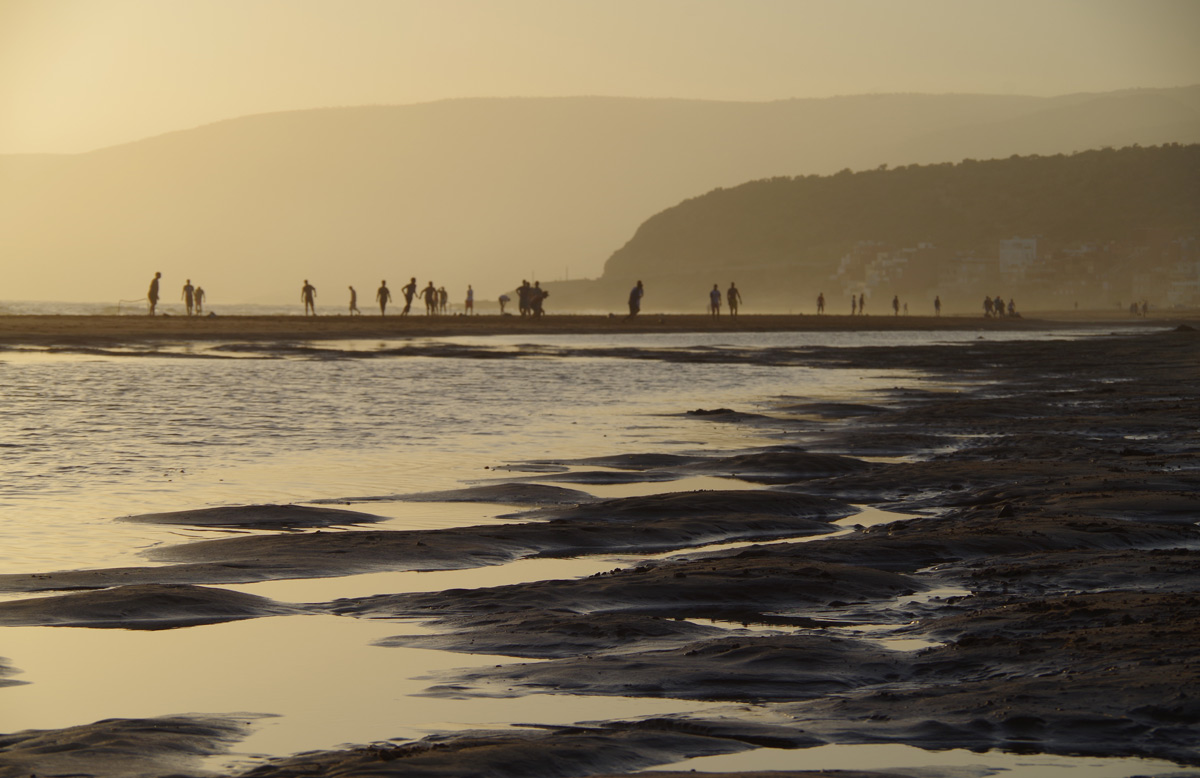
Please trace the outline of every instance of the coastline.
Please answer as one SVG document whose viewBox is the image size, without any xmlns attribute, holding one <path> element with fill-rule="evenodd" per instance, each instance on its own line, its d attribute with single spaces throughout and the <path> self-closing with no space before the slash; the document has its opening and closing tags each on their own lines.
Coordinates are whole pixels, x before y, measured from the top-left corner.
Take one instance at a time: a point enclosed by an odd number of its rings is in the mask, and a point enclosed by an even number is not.
<svg viewBox="0 0 1200 778">
<path fill-rule="evenodd" d="M 422 619 L 436 634 L 380 643 L 512 657 L 504 664 L 433 679 L 428 695 L 591 694 L 728 701 L 725 715 L 677 715 L 556 727 L 464 732 L 266 760 L 245 776 L 405 774 L 547 776 L 616 774 L 704 755 L 777 748 L 804 764 L 804 749 L 827 744 L 901 743 L 922 748 L 1167 759 L 1180 766 L 1200 766 L 1194 731 L 1200 720 L 1200 666 L 1191 641 L 1200 625 L 1200 481 L 1200 337 L 1151 319 L 1162 331 L 1069 341 L 975 342 L 963 346 L 812 348 L 810 364 L 855 369 L 901 365 L 962 388 L 956 391 L 882 391 L 869 403 L 816 403 L 789 397 L 761 414 L 714 408 L 690 415 L 697 426 L 747 423 L 781 444 L 690 459 L 643 450 L 601 460 L 538 460 L 563 471 L 505 478 L 508 483 L 406 497 L 410 500 L 507 502 L 524 513 L 508 525 L 449 530 L 258 534 L 176 545 L 156 552 L 157 566 L 0 577 L 0 590 L 50 595 L 0 604 L 0 624 L 167 628 L 296 612 L 366 619 Z M 395 569 L 503 564 L 508 559 L 644 552 L 677 548 L 681 555 L 583 579 L 297 604 L 229 594 L 217 584 Z M 178 716 L 6 736 L 0 767 L 66 771 L 57 753 L 83 757 L 118 735 L 140 760 L 184 743 L 198 753 L 237 741 L 239 724 L 232 720 Z M 137 520 L 247 530 L 296 529 L 352 520 L 331 509 L 280 510 L 242 509 L 146 516 Z M 606 477 L 663 483 L 656 495 L 588 501 L 571 491 Z M 699 474 L 729 478 L 728 491 L 672 492 L 669 478 Z M 853 505 L 867 505 L 910 516 L 888 524 L 854 527 Z M 288 338 L 306 323 L 279 316 L 251 337 Z M 683 553 L 714 536 L 758 545 L 702 554 Z M 873 636 L 924 643 L 919 651 L 893 649 Z M 779 635 L 716 629 L 735 624 L 777 628 Z M 155 341 L 141 328 L 96 337 Z M 700 327 L 705 317 L 680 317 L 678 327 Z M 385 337 L 480 334 L 446 331 Z M 384 337 L 346 334 L 333 325 L 331 338 Z M 974 330 L 987 320 L 962 318 Z"/>
<path fill-rule="evenodd" d="M 0 315 L 0 345 L 73 346 L 97 346 L 143 343 L 235 341 L 308 341 L 547 334 L 572 335 L 660 333 L 704 333 L 840 331 L 850 332 L 975 330 L 1013 332 L 1090 326 L 1121 328 L 1153 326 L 1172 327 L 1184 322 L 1200 323 L 1200 310 L 1155 314 L 1147 319 L 1095 312 L 1045 314 L 1029 318 L 991 319 L 978 316 L 876 316 L 747 314 L 734 318 L 679 314 L 643 314 L 628 322 L 622 315 L 547 315 L 539 320 L 514 316 L 315 316 L 200 316 Z"/>
</svg>

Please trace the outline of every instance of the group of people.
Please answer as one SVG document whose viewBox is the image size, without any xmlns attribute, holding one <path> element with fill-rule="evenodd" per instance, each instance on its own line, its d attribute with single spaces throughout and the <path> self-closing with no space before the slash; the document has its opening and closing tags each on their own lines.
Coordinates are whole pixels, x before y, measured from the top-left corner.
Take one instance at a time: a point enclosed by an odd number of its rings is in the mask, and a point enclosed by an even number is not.
<svg viewBox="0 0 1200 778">
<path fill-rule="evenodd" d="M 523 280 L 516 290 L 519 314 L 523 317 L 528 316 L 536 318 L 544 316 L 544 301 L 549 296 L 549 292 L 540 286 L 540 281 L 536 281 L 531 285 L 527 280 Z M 502 314 L 506 305 L 511 299 L 506 295 L 502 295 L 499 300 Z"/>
<path fill-rule="evenodd" d="M 851 315 L 865 315 L 865 292 L 858 295 L 851 295 Z M 901 301 L 898 295 L 894 295 L 891 304 L 894 316 L 899 316 L 902 311 L 905 316 L 909 315 L 908 303 Z M 819 293 L 817 300 L 817 314 L 823 314 L 825 309 L 825 299 L 823 293 Z M 935 296 L 933 303 L 935 316 L 941 316 L 942 303 L 939 296 Z"/>
<path fill-rule="evenodd" d="M 1014 300 L 1010 298 L 1006 306 L 1004 300 L 999 296 L 992 298 L 985 296 L 983 303 L 984 315 L 988 318 L 1016 317 L 1017 315 Z"/>
<path fill-rule="evenodd" d="M 736 287 L 735 283 L 731 282 L 730 286 L 725 295 L 727 302 L 730 316 L 736 317 L 741 299 L 740 291 Z M 709 306 L 710 314 L 714 317 L 719 317 L 722 300 L 722 294 L 719 288 L 719 285 L 714 283 L 713 287 L 709 294 Z"/>
<path fill-rule="evenodd" d="M 417 296 L 424 302 L 426 315 L 443 315 L 449 313 L 449 294 L 444 286 L 439 288 L 431 281 L 420 290 L 414 276 L 400 291 L 405 303 L 400 315 L 408 315 Z M 516 291 L 519 315 L 537 318 L 544 315 L 544 301 L 550 295 L 538 282 L 530 283 L 524 279 Z M 732 281 L 724 294 L 715 282 L 709 293 L 708 311 L 712 317 L 720 317 L 723 297 L 730 316 L 737 317 L 742 298 L 740 291 Z M 181 290 L 187 316 L 202 315 L 206 295 L 204 289 L 187 279 Z M 1018 317 L 1014 300 L 1004 301 L 1000 296 L 983 298 L 984 316 L 988 318 Z M 630 292 L 628 300 L 629 312 L 626 320 L 639 315 L 645 290 L 642 280 L 638 280 Z M 300 295 L 306 315 L 316 316 L 316 288 L 305 278 Z M 161 272 L 156 272 L 147 294 L 150 315 L 155 315 L 160 298 Z M 392 291 L 382 279 L 375 298 L 382 317 L 393 299 Z M 866 295 L 851 295 L 851 315 L 866 315 Z M 474 289 L 468 284 L 464 308 L 466 315 L 474 314 Z M 893 315 L 908 314 L 908 306 L 895 295 L 892 301 Z M 350 285 L 349 314 L 362 315 L 357 305 L 357 291 Z M 1148 305 L 1143 302 L 1130 305 L 1130 314 L 1146 316 Z M 816 298 L 818 315 L 824 314 L 826 300 L 822 291 Z M 504 315 L 506 305 L 512 300 L 507 293 L 499 297 L 500 314 Z M 942 305 L 938 295 L 933 300 L 934 314 L 940 317 Z"/>
<path fill-rule="evenodd" d="M 431 280 L 424 288 L 418 289 L 417 279 L 412 277 L 409 283 L 399 289 L 405 304 L 399 315 L 404 316 L 410 314 L 414 300 L 419 296 L 425 304 L 426 315 L 441 315 L 449 312 L 449 294 L 444 286 L 437 288 Z M 301 300 L 305 306 L 305 315 L 316 315 L 315 308 L 316 289 L 305 279 L 301 292 Z M 392 290 L 383 279 L 377 291 L 375 301 L 379 306 L 381 316 L 385 316 L 388 304 L 393 301 Z M 357 305 L 357 292 L 352 285 L 348 287 L 350 295 L 349 306 L 349 316 L 362 315 Z M 474 313 L 474 293 L 472 285 L 468 285 L 465 304 L 465 311 L 468 315 Z"/>
<path fill-rule="evenodd" d="M 201 286 L 193 285 L 189 277 L 182 288 L 181 300 L 185 303 L 186 315 L 203 315 L 203 305 L 207 295 Z M 156 315 L 158 303 L 160 299 L 160 281 L 162 276 L 162 272 L 156 272 L 149 286 L 147 297 L 149 305 L 149 315 Z"/>
</svg>

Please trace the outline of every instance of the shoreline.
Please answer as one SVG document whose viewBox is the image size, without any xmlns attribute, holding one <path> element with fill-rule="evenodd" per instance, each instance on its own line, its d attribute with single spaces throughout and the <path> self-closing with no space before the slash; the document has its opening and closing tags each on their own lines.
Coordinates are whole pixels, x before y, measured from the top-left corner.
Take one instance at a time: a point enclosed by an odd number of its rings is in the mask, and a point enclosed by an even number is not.
<svg viewBox="0 0 1200 778">
<path fill-rule="evenodd" d="M 1135 328 L 1153 325 L 1169 327 L 1200 322 L 1200 310 L 1138 318 L 1115 314 L 1107 317 L 1096 312 L 1050 314 L 1035 318 L 991 319 L 978 316 L 879 316 L 746 314 L 736 318 L 681 314 L 645 314 L 627 322 L 622 315 L 548 315 L 538 320 L 516 316 L 339 316 L 181 316 L 0 315 L 0 346 L 45 346 L 68 345 L 93 346 L 151 343 L 233 341 L 255 342 L 287 340 L 308 341 L 549 334 L 562 335 L 689 333 L 952 331 L 974 330 L 1010 332 L 1087 327 Z"/>
</svg>

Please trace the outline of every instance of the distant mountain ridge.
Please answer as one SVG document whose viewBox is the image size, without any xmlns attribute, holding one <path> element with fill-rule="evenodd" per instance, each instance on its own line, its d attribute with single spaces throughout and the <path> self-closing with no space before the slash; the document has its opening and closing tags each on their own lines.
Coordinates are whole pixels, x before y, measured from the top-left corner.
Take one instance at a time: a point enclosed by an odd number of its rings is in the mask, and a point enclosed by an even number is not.
<svg viewBox="0 0 1200 778">
<path fill-rule="evenodd" d="M 168 290 L 189 276 L 208 290 L 210 302 L 272 302 L 294 298 L 304 277 L 317 285 L 320 305 L 341 308 L 344 287 L 355 283 L 361 296 L 382 278 L 401 285 L 410 276 L 448 286 L 457 301 L 469 282 L 488 299 L 526 279 L 599 276 L 604 262 L 650 215 L 709 190 L 776 176 L 827 174 L 843 169 L 1071 152 L 1098 147 L 1200 142 L 1200 86 L 1046 98 L 960 95 L 882 95 L 754 103 L 590 97 L 451 100 L 417 105 L 351 107 L 267 114 L 234 119 L 77 155 L 0 156 L 0 255 L 23 270 L 6 281 L 8 298 L 110 300 L 139 296 L 155 270 L 163 271 Z"/>
<path fill-rule="evenodd" d="M 1066 291 L 1094 306 L 1151 295 L 1162 305 L 1172 281 L 1200 283 L 1200 144 L 1160 146 L 1093 150 L 1070 155 L 1024 156 L 840 173 L 830 176 L 776 177 L 710 191 L 657 214 L 642 224 L 630 241 L 610 257 L 602 277 L 589 289 L 581 283 L 551 289 L 561 297 L 614 298 L 639 278 L 656 291 L 659 308 L 685 310 L 701 306 L 712 283 L 736 279 L 761 310 L 810 305 L 820 289 L 839 301 L 848 294 L 918 297 L 931 301 L 936 294 L 974 299 L 999 289 L 1051 306 L 1057 293 Z M 1030 255 L 1001 263 L 1001 244 L 1012 240 L 1033 241 L 1020 249 Z"/>
</svg>

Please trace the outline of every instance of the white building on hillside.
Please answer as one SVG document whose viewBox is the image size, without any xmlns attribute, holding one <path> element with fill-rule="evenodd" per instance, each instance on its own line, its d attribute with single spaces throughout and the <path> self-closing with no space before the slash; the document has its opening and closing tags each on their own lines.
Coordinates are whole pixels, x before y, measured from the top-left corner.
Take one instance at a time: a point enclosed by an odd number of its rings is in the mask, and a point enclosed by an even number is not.
<svg viewBox="0 0 1200 778">
<path fill-rule="evenodd" d="M 1037 259 L 1037 242 L 1035 238 L 1031 239 L 1013 238 L 1014 239 L 999 241 L 999 271 L 1002 279 L 1006 282 L 1022 281 L 1033 267 Z"/>
</svg>

